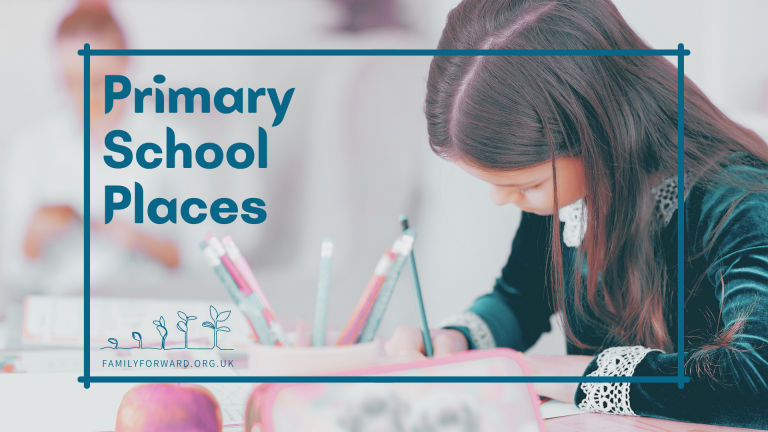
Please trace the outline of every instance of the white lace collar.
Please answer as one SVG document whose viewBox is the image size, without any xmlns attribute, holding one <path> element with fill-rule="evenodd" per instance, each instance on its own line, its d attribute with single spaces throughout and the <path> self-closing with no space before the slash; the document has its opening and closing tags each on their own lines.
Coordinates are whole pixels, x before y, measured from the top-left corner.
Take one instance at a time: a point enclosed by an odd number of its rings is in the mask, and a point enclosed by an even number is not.
<svg viewBox="0 0 768 432">
<path fill-rule="evenodd" d="M 583 198 L 573 203 L 560 209 L 558 213 L 561 222 L 565 223 L 563 234 L 563 240 L 566 245 L 570 247 L 579 247 L 586 231 L 587 208 L 584 205 Z M 678 205 L 678 180 L 676 176 L 672 176 L 663 179 L 651 188 L 655 203 L 654 210 L 665 227 L 669 223 Z M 689 184 L 686 173 L 685 178 L 687 184 Z"/>
<path fill-rule="evenodd" d="M 562 237 L 565 244 L 570 247 L 578 247 L 583 239 L 586 229 L 586 218 L 587 209 L 583 204 L 583 198 L 560 209 L 558 213 L 560 221 L 565 223 Z"/>
</svg>

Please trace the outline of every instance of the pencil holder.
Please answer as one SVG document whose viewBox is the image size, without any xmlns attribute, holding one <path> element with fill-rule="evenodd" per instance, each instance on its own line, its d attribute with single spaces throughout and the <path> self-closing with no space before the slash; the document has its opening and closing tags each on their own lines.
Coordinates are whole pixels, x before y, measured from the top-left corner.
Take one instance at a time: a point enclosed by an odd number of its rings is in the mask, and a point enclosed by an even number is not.
<svg viewBox="0 0 768 432">
<path fill-rule="evenodd" d="M 250 374 L 257 376 L 284 376 L 320 374 L 359 368 L 380 364 L 384 360 L 382 339 L 376 338 L 371 342 L 342 346 L 334 345 L 342 332 L 329 330 L 326 334 L 326 347 L 288 347 L 270 346 L 254 343 L 250 345 L 248 352 L 248 366 Z M 296 333 L 288 333 L 287 337 L 289 341 L 295 341 Z"/>
</svg>

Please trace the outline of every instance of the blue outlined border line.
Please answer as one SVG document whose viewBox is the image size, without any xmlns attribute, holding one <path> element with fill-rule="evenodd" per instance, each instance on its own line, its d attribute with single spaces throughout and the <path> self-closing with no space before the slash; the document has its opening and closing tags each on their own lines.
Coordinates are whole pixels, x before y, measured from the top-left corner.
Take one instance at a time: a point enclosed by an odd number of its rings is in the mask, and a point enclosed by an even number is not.
<svg viewBox="0 0 768 432">
<path fill-rule="evenodd" d="M 234 376 L 198 376 L 192 377 L 170 376 L 90 376 L 90 383 L 151 383 L 155 382 L 174 383 L 182 382 L 203 383 L 580 383 L 584 382 L 593 383 L 615 382 L 624 383 L 677 383 L 681 380 L 676 376 L 654 377 L 641 376 L 619 377 L 611 377 L 608 381 L 606 377 L 588 376 L 472 376 Z M 79 377 L 77 382 L 84 382 L 84 377 Z M 689 382 L 691 377 L 684 377 L 684 382 Z"/>
<path fill-rule="evenodd" d="M 607 383 L 677 383 L 680 390 L 691 378 L 684 375 L 684 300 L 684 225 L 684 205 L 678 207 L 677 227 L 678 233 L 678 313 L 677 342 L 678 372 L 676 376 L 654 377 L 604 377 L 558 376 L 491 377 L 475 376 L 457 377 L 339 376 L 247 376 L 231 377 L 209 376 L 91 376 L 90 371 L 90 224 L 84 223 L 84 285 L 84 373 L 78 380 L 87 390 L 91 383 L 144 383 L 161 382 L 184 383 L 319 383 L 347 382 L 374 383 L 495 383 L 577 383 L 584 382 Z M 77 54 L 84 57 L 84 101 L 90 101 L 90 56 L 270 56 L 281 57 L 296 56 L 337 57 L 360 56 L 602 56 L 676 56 L 678 60 L 678 184 L 684 184 L 684 58 L 691 53 L 680 43 L 677 50 L 662 49 L 640 50 L 448 50 L 426 49 L 204 49 L 155 49 L 91 50 L 88 43 Z M 84 103 L 84 220 L 90 220 L 90 103 Z M 678 203 L 684 203 L 684 187 L 678 189 Z"/>
</svg>

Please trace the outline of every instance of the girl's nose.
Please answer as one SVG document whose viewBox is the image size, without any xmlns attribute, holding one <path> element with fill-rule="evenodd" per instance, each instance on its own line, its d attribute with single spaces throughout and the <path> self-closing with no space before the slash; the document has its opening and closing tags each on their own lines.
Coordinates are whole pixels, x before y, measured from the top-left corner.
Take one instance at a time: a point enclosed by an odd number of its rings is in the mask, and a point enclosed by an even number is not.
<svg viewBox="0 0 768 432">
<path fill-rule="evenodd" d="M 491 186 L 490 194 L 490 198 L 492 202 L 496 205 L 501 206 L 508 204 L 516 204 L 522 199 L 522 194 L 515 190 L 511 188 L 503 188 L 496 186 Z"/>
</svg>

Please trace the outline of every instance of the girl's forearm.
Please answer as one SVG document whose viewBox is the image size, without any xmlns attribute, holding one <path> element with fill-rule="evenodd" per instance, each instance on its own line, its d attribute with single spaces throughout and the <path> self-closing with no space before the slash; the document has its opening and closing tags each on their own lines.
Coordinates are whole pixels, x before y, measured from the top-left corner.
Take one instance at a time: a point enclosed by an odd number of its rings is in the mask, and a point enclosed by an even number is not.
<svg viewBox="0 0 768 432">
<path fill-rule="evenodd" d="M 110 224 L 104 224 L 100 222 L 93 222 L 92 225 L 94 229 L 102 231 L 114 241 L 126 249 L 140 253 L 148 257 L 161 263 L 167 267 L 172 268 L 177 267 L 180 262 L 180 255 L 177 247 L 174 242 L 153 236 L 154 235 L 144 233 L 129 224 L 115 218 Z"/>
<path fill-rule="evenodd" d="M 159 239 L 137 231 L 136 236 L 135 249 L 141 253 L 161 263 L 167 267 L 172 268 L 177 267 L 180 262 L 180 255 L 175 243 L 163 239 Z"/>
</svg>

